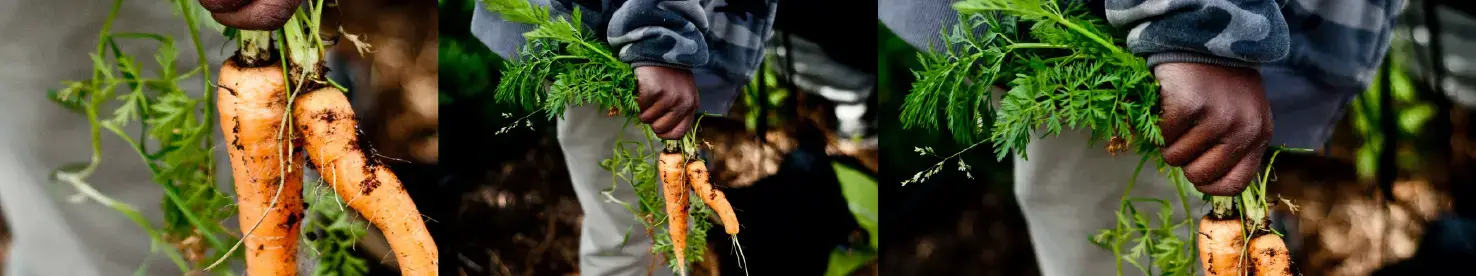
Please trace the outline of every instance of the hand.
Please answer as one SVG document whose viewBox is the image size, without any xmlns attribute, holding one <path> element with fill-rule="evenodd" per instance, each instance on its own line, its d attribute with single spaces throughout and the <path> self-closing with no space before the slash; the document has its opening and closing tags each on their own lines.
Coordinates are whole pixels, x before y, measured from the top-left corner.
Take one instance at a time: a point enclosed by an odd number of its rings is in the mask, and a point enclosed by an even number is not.
<svg viewBox="0 0 1476 276">
<path fill-rule="evenodd" d="M 1166 63 L 1155 66 L 1154 72 L 1161 85 L 1163 115 L 1160 123 L 1165 141 L 1163 156 L 1168 165 L 1182 167 L 1186 177 L 1200 191 L 1208 195 L 1227 196 L 1238 194 L 1255 178 L 1273 129 L 1273 122 L 1259 73 L 1252 69 L 1193 63 Z"/>
<path fill-rule="evenodd" d="M 679 69 L 657 66 L 642 66 L 634 69 L 637 81 L 638 91 L 638 103 L 641 110 L 638 118 L 644 123 L 649 124 L 658 137 L 667 140 L 676 140 L 681 138 L 692 128 L 694 117 L 699 105 L 698 94 L 696 90 L 694 78 L 689 70 Z"/>
<path fill-rule="evenodd" d="M 249 30 L 275 30 L 285 24 L 290 18 L 295 10 L 300 4 L 302 0 L 199 0 L 200 4 L 207 10 L 211 12 L 214 19 L 223 25 L 234 28 Z"/>
</svg>

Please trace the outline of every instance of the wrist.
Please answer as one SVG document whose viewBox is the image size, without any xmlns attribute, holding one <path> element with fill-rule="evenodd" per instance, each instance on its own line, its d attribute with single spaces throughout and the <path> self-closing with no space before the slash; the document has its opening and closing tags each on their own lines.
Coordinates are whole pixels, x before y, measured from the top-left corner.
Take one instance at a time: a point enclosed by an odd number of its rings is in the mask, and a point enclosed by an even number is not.
<svg viewBox="0 0 1476 276">
<path fill-rule="evenodd" d="M 1148 68 L 1152 69 L 1158 65 L 1172 63 L 1191 63 L 1251 69 L 1257 69 L 1260 63 L 1192 52 L 1182 51 L 1177 51 L 1173 52 L 1160 52 L 1147 55 L 1146 59 Z"/>
<path fill-rule="evenodd" d="M 691 66 L 680 64 L 662 62 L 654 61 L 636 61 L 629 63 L 633 69 L 644 67 L 660 67 L 680 70 L 685 71 L 691 71 Z"/>
</svg>

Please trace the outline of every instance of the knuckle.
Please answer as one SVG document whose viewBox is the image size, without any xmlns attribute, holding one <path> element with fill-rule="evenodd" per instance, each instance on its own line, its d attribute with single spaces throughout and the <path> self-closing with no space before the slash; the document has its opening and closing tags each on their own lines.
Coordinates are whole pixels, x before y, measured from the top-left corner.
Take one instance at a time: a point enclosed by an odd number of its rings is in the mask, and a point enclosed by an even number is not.
<svg viewBox="0 0 1476 276">
<path fill-rule="evenodd" d="M 1192 183 L 1201 184 L 1207 184 L 1214 180 L 1210 177 L 1208 173 L 1203 170 L 1193 169 L 1187 169 L 1187 167 L 1184 171 L 1184 177 Z"/>
<path fill-rule="evenodd" d="M 1185 165 L 1188 163 L 1188 159 L 1186 155 L 1172 149 L 1168 149 L 1163 152 L 1163 158 L 1166 164 L 1171 166 L 1180 167 Z M 1186 170 L 1186 174 L 1188 173 Z"/>
</svg>

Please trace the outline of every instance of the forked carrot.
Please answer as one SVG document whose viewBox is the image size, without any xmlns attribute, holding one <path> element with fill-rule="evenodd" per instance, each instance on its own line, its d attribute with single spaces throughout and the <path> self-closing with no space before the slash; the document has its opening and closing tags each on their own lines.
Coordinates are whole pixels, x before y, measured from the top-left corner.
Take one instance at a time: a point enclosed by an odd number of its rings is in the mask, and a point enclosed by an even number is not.
<svg viewBox="0 0 1476 276">
<path fill-rule="evenodd" d="M 730 235 L 737 235 L 740 229 L 737 217 L 735 211 L 722 191 L 714 188 L 710 181 L 710 175 L 705 162 L 699 159 L 695 159 L 686 164 L 686 173 L 691 187 L 697 194 L 718 216 L 722 221 L 726 233 Z"/>
</svg>

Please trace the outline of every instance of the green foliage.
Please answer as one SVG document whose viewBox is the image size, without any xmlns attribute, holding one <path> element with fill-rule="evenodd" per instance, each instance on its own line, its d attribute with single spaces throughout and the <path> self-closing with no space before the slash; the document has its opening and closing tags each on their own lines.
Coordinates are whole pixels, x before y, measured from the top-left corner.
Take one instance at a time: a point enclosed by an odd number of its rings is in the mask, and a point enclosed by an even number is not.
<svg viewBox="0 0 1476 276">
<path fill-rule="evenodd" d="M 879 226 L 878 222 L 879 208 L 879 200 L 878 188 L 876 180 L 855 168 L 839 163 L 832 163 L 850 211 L 863 230 L 868 239 L 860 241 L 852 241 L 851 245 L 846 248 L 839 248 L 832 252 L 826 275 L 853 275 L 856 270 L 875 261 L 879 250 Z"/>
<path fill-rule="evenodd" d="M 548 9 L 532 5 L 528 1 L 512 0 L 482 0 L 487 7 L 509 21 L 535 25 L 535 29 L 524 34 L 527 42 L 519 51 L 519 59 L 505 61 L 502 79 L 497 87 L 496 101 L 516 103 L 528 111 L 543 112 L 551 119 L 562 115 L 565 107 L 595 104 L 605 109 L 613 109 L 629 118 L 634 118 L 638 111 L 634 75 L 630 66 L 614 57 L 609 45 L 589 31 L 581 21 L 581 12 L 576 8 L 571 16 L 550 17 Z"/>
<path fill-rule="evenodd" d="M 307 212 L 308 217 L 301 230 L 308 246 L 318 256 L 316 268 L 313 275 L 322 276 L 358 276 L 367 275 L 369 267 L 367 261 L 353 254 L 353 249 L 358 240 L 367 234 L 367 224 L 359 220 L 355 220 L 343 209 L 343 205 L 338 204 L 333 200 L 324 199 L 325 197 L 334 198 L 338 197 L 331 189 L 322 189 L 322 192 L 314 193 L 310 190 L 305 190 L 304 201 L 308 205 Z"/>
<path fill-rule="evenodd" d="M 1409 141 L 1420 136 L 1423 128 L 1437 114 L 1437 108 L 1432 102 L 1418 98 L 1415 81 L 1402 69 L 1408 57 L 1410 41 L 1396 38 L 1386 60 L 1396 70 L 1389 72 L 1389 86 L 1396 117 L 1397 133 L 1385 133 L 1381 128 L 1380 103 L 1382 80 L 1376 77 L 1369 87 L 1352 101 L 1349 112 L 1350 126 L 1363 140 L 1363 144 L 1358 147 L 1355 154 L 1355 160 L 1358 176 L 1364 180 L 1373 180 L 1377 169 L 1380 165 L 1378 156 L 1383 152 L 1382 143 L 1386 136 L 1397 137 L 1404 141 Z M 1414 147 L 1404 148 L 1396 148 L 1396 164 L 1381 164 L 1395 166 L 1401 169 L 1415 169 L 1422 166 L 1418 151 L 1419 142 Z"/>
<path fill-rule="evenodd" d="M 148 33 L 114 33 L 111 29 L 122 5 L 122 0 L 114 2 L 100 33 L 96 52 L 90 53 L 92 68 L 91 79 L 63 82 L 64 88 L 50 91 L 48 95 L 55 102 L 86 117 L 89 123 L 92 157 L 89 163 L 65 165 L 54 172 L 53 179 L 77 189 L 86 198 L 119 211 L 143 228 L 153 243 L 151 254 L 164 254 L 182 271 L 196 271 L 214 257 L 224 257 L 227 246 L 236 240 L 220 223 L 234 214 L 233 201 L 215 187 L 215 165 L 212 153 L 215 120 L 212 93 L 193 96 L 178 84 L 199 74 L 209 80 L 208 65 L 198 38 L 194 16 L 200 14 L 186 1 L 175 1 L 177 11 L 188 25 L 200 63 L 188 72 L 177 72 L 175 41 L 167 36 Z M 108 131 L 129 144 L 152 174 L 152 180 L 163 188 L 165 195 L 161 203 L 165 218 L 159 226 L 145 218 L 134 206 L 116 201 L 90 187 L 89 178 L 101 164 L 102 130 Z M 150 73 L 133 53 L 123 51 L 120 44 L 134 41 L 157 44 L 152 59 L 157 67 Z M 186 245 L 192 239 L 204 240 L 203 248 Z M 208 84 L 203 90 L 210 91 Z"/>
<path fill-rule="evenodd" d="M 765 65 L 770 62 L 775 62 L 774 57 L 767 58 L 764 65 L 760 65 L 760 70 L 765 70 L 760 79 L 757 75 L 745 88 L 741 99 L 749 109 L 744 116 L 746 129 L 753 131 L 757 129 L 758 123 L 762 120 L 768 125 L 780 125 L 783 121 L 782 114 L 778 109 L 791 94 L 787 87 L 781 81 L 781 76 Z M 760 104 L 770 107 L 763 113 L 757 112 Z M 761 92 L 768 93 L 761 96 Z"/>
<path fill-rule="evenodd" d="M 549 120 L 561 116 L 567 107 L 594 105 L 624 117 L 627 125 L 639 124 L 635 77 L 631 67 L 614 56 L 610 46 L 593 34 L 581 20 L 581 11 L 575 9 L 570 16 L 552 16 L 547 8 L 532 5 L 523 0 L 481 0 L 489 10 L 512 22 L 534 25 L 535 29 L 523 34 L 528 41 L 519 51 L 518 58 L 504 62 L 495 97 L 498 102 L 514 104 L 530 114 L 545 113 Z M 659 153 L 656 140 L 646 125 L 646 137 L 619 137 L 613 148 L 613 158 L 602 161 L 600 165 L 615 176 L 611 188 L 605 191 L 608 200 L 624 206 L 643 222 L 645 233 L 656 240 L 651 252 L 664 255 L 673 268 L 683 268 L 688 264 L 675 264 L 670 235 L 666 230 L 667 220 L 656 167 L 650 163 Z M 691 192 L 690 229 L 685 253 L 687 262 L 701 262 L 707 249 L 706 236 L 712 225 L 708 219 L 716 216 L 695 194 Z M 621 186 L 621 182 L 629 183 L 640 199 L 635 205 L 615 199 L 610 193 Z M 681 142 L 683 153 L 692 158 L 696 148 L 694 127 Z M 531 128 L 531 122 L 521 118 L 504 128 L 499 133 L 515 128 L 519 122 Z M 637 229 L 632 229 L 625 235 L 641 235 Z M 672 146 L 677 141 L 665 141 Z"/>
<path fill-rule="evenodd" d="M 1083 5 L 1060 6 L 1053 1 L 1003 0 L 961 1 L 954 6 L 961 11 L 960 23 L 942 34 L 946 52 L 919 54 L 924 69 L 915 72 L 917 79 L 904 105 L 902 119 L 905 127 L 935 129 L 941 120 L 959 143 L 971 143 L 986 140 L 993 142 L 998 160 L 1013 152 L 1026 159 L 1023 150 L 1030 140 L 1058 133 L 1065 128 L 1094 129 L 1093 142 L 1115 137 L 1135 137 L 1148 143 L 1137 143 L 1139 153 L 1154 153 L 1157 145 L 1162 143 L 1155 106 L 1158 101 L 1158 90 L 1144 61 L 1122 50 L 1121 41 L 1106 42 L 1113 37 L 1110 26 L 1089 14 Z M 1001 99 L 997 111 L 990 104 L 993 86 L 1006 83 L 1010 88 Z M 984 135 L 986 121 L 991 126 Z"/>
</svg>

